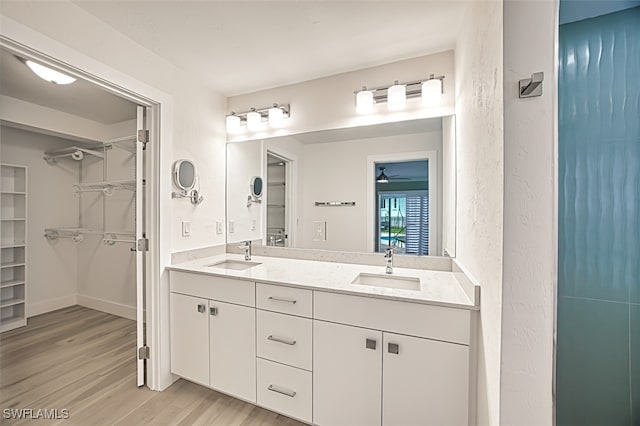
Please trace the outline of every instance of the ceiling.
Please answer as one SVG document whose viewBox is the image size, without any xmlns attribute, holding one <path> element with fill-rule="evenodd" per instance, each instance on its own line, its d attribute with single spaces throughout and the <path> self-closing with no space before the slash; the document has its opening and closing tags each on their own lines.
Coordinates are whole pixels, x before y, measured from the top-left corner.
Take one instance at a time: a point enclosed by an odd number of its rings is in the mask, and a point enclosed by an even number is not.
<svg viewBox="0 0 640 426">
<path fill-rule="evenodd" d="M 38 77 L 19 59 L 8 51 L 0 49 L 0 94 L 45 107 L 50 108 L 100 123 L 109 125 L 136 118 L 136 104 L 107 92 L 99 87 L 80 79 L 69 85 L 58 85 L 47 82 Z"/>
<path fill-rule="evenodd" d="M 190 1 L 74 0 L 78 6 L 136 42 L 203 81 L 206 85 L 227 96 L 280 86 L 411 58 L 454 48 L 466 2 L 461 0 L 373 1 L 339 1 L 317 0 L 282 1 Z"/>
</svg>

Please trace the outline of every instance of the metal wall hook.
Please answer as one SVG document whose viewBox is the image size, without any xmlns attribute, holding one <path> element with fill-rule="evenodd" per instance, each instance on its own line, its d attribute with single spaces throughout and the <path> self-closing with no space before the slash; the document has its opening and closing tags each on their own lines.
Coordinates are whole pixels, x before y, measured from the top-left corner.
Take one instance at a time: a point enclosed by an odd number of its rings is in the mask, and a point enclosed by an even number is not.
<svg viewBox="0 0 640 426">
<path fill-rule="evenodd" d="M 544 72 L 538 72 L 532 74 L 530 79 L 525 79 L 519 80 L 519 98 L 526 98 L 540 96 L 542 95 L 542 83 L 544 79 Z"/>
</svg>

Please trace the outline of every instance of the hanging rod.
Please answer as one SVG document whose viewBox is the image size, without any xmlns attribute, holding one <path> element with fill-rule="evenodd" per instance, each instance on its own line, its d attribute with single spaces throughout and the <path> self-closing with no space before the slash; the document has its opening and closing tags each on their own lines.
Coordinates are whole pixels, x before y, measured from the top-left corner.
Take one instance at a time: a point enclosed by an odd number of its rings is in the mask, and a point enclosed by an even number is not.
<svg viewBox="0 0 640 426">
<path fill-rule="evenodd" d="M 316 201 L 314 206 L 328 206 L 332 207 L 339 206 L 356 206 L 356 202 L 354 201 L 330 201 L 320 202 Z"/>
<path fill-rule="evenodd" d="M 123 243 L 136 244 L 135 233 L 127 232 L 105 232 L 103 235 L 103 243 L 106 245 L 112 246 L 118 243 Z"/>
<path fill-rule="evenodd" d="M 136 189 L 136 180 L 122 180 L 120 181 L 115 181 L 99 182 L 79 184 L 74 185 L 74 190 L 77 195 L 84 192 L 102 192 L 106 195 L 109 196 L 113 195 L 114 190 L 121 189 L 133 191 L 137 190 Z"/>
<path fill-rule="evenodd" d="M 99 232 L 91 229 L 85 228 L 45 228 L 44 232 L 44 236 L 50 241 L 60 239 L 71 239 L 75 242 L 80 242 L 84 240 L 84 235 L 91 234 L 98 234 Z"/>
<path fill-rule="evenodd" d="M 75 146 L 64 148 L 57 150 L 45 152 L 43 159 L 49 164 L 53 164 L 57 163 L 57 159 L 66 157 L 70 157 L 74 160 L 79 161 L 83 159 L 86 154 L 92 155 L 99 158 L 104 158 L 104 154 L 100 152 L 93 149 L 84 148 Z"/>
<path fill-rule="evenodd" d="M 132 135 L 109 140 L 103 143 L 103 146 L 108 147 L 112 147 L 114 146 L 127 151 L 134 154 L 136 153 L 136 148 L 135 143 L 137 140 L 137 135 Z M 134 144 L 130 144 L 131 141 Z"/>
</svg>

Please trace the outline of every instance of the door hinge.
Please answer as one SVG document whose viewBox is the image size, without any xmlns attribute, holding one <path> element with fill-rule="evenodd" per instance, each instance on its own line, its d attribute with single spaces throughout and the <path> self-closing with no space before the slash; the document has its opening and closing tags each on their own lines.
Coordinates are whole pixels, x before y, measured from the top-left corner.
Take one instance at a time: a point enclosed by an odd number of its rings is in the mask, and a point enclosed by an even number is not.
<svg viewBox="0 0 640 426">
<path fill-rule="evenodd" d="M 149 130 L 138 130 L 138 134 L 137 136 L 138 142 L 144 143 L 145 144 L 149 142 Z"/>
<path fill-rule="evenodd" d="M 142 360 L 149 359 L 150 359 L 150 348 L 147 346 L 145 345 L 139 348 L 138 349 L 138 359 Z"/>
<path fill-rule="evenodd" d="M 137 240 L 137 251 L 140 251 L 145 252 L 149 251 L 149 239 L 145 238 L 141 238 Z"/>
</svg>

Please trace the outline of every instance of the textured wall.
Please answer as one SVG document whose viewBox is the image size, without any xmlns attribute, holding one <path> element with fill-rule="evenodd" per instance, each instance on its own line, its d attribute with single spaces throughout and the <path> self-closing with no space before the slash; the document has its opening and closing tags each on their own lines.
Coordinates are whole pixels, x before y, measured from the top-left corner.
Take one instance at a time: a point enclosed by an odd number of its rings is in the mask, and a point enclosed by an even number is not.
<svg viewBox="0 0 640 426">
<path fill-rule="evenodd" d="M 456 76 L 456 123 L 458 147 L 458 172 L 456 261 L 481 287 L 482 308 L 479 335 L 478 381 L 478 425 L 499 424 L 502 267 L 503 173 L 502 32 L 502 3 L 491 1 L 471 2 L 462 25 L 463 29 L 456 46 L 455 62 Z"/>
<path fill-rule="evenodd" d="M 559 125 L 559 261 L 557 413 L 558 425 L 640 424 L 640 123 L 640 7 L 560 26 Z"/>
</svg>

